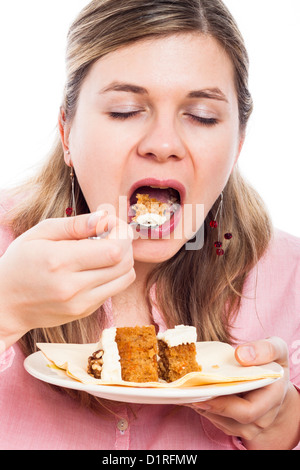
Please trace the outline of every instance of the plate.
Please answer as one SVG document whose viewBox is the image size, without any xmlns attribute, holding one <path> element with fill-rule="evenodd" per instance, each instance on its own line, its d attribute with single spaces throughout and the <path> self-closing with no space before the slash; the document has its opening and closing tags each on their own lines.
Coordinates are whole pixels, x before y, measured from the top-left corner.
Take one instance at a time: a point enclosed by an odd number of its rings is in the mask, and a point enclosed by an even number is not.
<svg viewBox="0 0 300 470">
<path fill-rule="evenodd" d="M 102 385 L 96 385 L 84 384 L 68 377 L 64 372 L 53 371 L 49 366 L 49 363 L 41 351 L 39 351 L 26 358 L 24 362 L 24 366 L 27 372 L 35 378 L 47 383 L 58 386 L 86 392 L 97 397 L 110 400 L 129 403 L 150 404 L 182 404 L 193 403 L 208 400 L 220 396 L 243 393 L 249 391 L 261 388 L 271 384 L 280 378 L 268 378 L 250 381 L 215 385 L 206 385 L 182 388 L 142 388 Z"/>
</svg>

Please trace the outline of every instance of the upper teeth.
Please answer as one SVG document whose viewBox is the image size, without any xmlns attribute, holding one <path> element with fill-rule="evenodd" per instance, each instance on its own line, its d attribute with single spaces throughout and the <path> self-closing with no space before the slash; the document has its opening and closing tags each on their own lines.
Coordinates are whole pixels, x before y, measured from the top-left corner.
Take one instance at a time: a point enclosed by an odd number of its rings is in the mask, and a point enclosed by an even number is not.
<svg viewBox="0 0 300 470">
<path fill-rule="evenodd" d="M 166 186 L 154 186 L 150 185 L 151 188 L 158 189 L 156 188 L 161 189 L 167 189 L 170 187 Z"/>
</svg>

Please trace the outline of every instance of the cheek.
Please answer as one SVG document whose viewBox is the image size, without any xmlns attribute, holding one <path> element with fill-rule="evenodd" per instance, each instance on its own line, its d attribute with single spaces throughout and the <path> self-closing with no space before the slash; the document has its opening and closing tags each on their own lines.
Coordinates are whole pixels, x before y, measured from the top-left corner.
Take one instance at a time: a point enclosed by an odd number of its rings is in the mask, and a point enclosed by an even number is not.
<svg viewBox="0 0 300 470">
<path fill-rule="evenodd" d="M 194 188 L 194 193 L 191 198 L 192 202 L 200 206 L 196 206 L 190 220 L 185 220 L 185 224 L 190 224 L 194 231 L 200 228 L 201 224 L 206 217 L 211 208 L 220 195 L 226 185 L 231 173 L 236 160 L 239 142 L 236 133 L 231 129 L 224 125 L 224 129 L 221 129 L 201 141 L 197 148 L 194 148 L 194 162 L 195 178 L 196 184 Z"/>
<path fill-rule="evenodd" d="M 224 128 L 224 129 L 213 136 L 202 141 L 195 151 L 194 164 L 195 162 L 196 179 L 200 182 L 199 189 L 204 187 L 209 194 L 215 188 L 220 193 L 226 184 L 235 163 L 238 150 L 238 139 L 232 130 Z"/>
<path fill-rule="evenodd" d="M 105 133 L 96 132 L 94 126 L 87 126 L 81 125 L 79 133 L 76 126 L 70 134 L 70 146 L 72 158 L 72 162 L 74 166 L 78 182 L 88 205 L 91 211 L 97 210 L 98 206 L 102 204 L 110 204 L 114 206 L 116 202 L 114 199 L 116 192 L 113 187 L 112 175 L 114 175 L 113 181 L 117 181 L 121 169 L 115 142 L 113 146 L 109 143 L 114 141 L 106 136 L 104 137 Z"/>
</svg>

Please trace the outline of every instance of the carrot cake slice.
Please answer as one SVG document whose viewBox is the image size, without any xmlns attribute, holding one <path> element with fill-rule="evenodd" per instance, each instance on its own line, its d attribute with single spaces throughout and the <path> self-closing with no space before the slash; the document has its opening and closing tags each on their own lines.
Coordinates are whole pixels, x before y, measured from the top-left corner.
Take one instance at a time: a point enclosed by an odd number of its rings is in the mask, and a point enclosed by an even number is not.
<svg viewBox="0 0 300 470">
<path fill-rule="evenodd" d="M 167 382 L 171 382 L 176 380 L 191 372 L 201 371 L 201 368 L 196 359 L 196 347 L 197 335 L 196 328 L 191 326 L 178 325 L 173 329 L 169 329 L 162 333 L 158 334 L 159 361 L 158 362 L 160 378 Z"/>
<path fill-rule="evenodd" d="M 154 382 L 158 381 L 158 373 L 157 356 L 158 350 L 156 334 L 154 325 L 137 327 L 110 328 L 103 330 L 102 336 L 98 346 L 98 350 L 89 358 L 88 369 L 88 373 L 107 382 L 118 382 L 122 380 L 132 382 Z M 97 362 L 97 356 L 100 358 Z"/>
</svg>

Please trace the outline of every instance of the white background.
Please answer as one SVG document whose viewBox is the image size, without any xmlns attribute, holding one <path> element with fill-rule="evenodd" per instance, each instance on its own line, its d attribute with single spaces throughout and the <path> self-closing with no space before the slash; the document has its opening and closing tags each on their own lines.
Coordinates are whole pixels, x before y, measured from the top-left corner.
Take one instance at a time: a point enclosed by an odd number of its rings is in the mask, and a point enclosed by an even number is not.
<svg viewBox="0 0 300 470">
<path fill-rule="evenodd" d="M 299 197 L 300 157 L 299 143 L 300 127 L 300 0 L 224 0 L 238 22 L 245 40 L 250 58 L 250 90 L 254 98 L 255 108 L 249 125 L 246 142 L 240 158 L 240 167 L 244 175 L 260 193 L 265 201 L 276 226 L 300 237 Z M 24 179 L 43 158 L 51 147 L 59 109 L 65 77 L 64 59 L 67 31 L 76 14 L 87 4 L 87 0 L 16 0 L 6 2 L 2 0 L 0 4 L 0 94 L 1 102 L 0 123 L 1 153 L 0 188 L 11 186 Z"/>
</svg>

